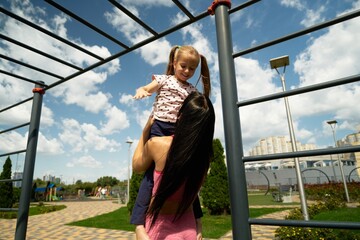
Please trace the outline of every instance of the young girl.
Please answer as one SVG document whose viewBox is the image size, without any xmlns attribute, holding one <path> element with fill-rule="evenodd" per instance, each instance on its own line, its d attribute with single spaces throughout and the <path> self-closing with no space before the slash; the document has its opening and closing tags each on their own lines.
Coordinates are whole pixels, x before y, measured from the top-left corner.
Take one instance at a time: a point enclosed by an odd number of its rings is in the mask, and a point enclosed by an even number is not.
<svg viewBox="0 0 360 240">
<path fill-rule="evenodd" d="M 148 136 L 154 118 L 150 118 L 144 128 L 133 156 L 133 168 L 135 172 L 142 172 L 149 168 L 151 164 L 155 163 L 154 176 L 154 187 L 152 193 L 152 197 L 146 217 L 146 233 L 143 227 L 143 235 L 139 235 L 139 231 L 136 232 L 137 239 L 166 240 L 180 239 L 185 240 L 198 240 L 202 239 L 201 232 L 199 235 L 199 226 L 193 211 L 193 202 L 197 197 L 208 171 L 211 157 L 213 156 L 213 149 L 212 145 L 214 130 L 215 116 L 212 104 L 209 98 L 197 92 L 192 92 L 185 100 L 179 112 L 174 136 L 170 136 L 154 137 L 148 140 Z"/>
<path fill-rule="evenodd" d="M 151 127 L 149 137 L 160 136 L 169 136 L 174 134 L 175 128 L 175 123 L 177 120 L 178 112 L 187 96 L 191 93 L 198 90 L 191 83 L 187 82 L 194 74 L 199 64 L 201 65 L 200 74 L 198 81 L 202 80 L 204 95 L 209 98 L 211 88 L 209 71 L 206 58 L 198 53 L 196 49 L 191 46 L 175 46 L 170 50 L 169 61 L 167 67 L 166 75 L 153 75 L 151 84 L 138 88 L 134 97 L 136 99 L 140 99 L 149 96 L 154 92 L 158 92 L 153 107 L 152 116 L 155 120 Z M 133 210 L 130 223 L 137 225 L 136 230 L 139 239 L 143 239 L 139 236 L 144 232 L 145 217 L 150 201 L 153 185 L 153 172 L 154 166 L 151 166 L 146 172 L 144 178 L 141 183 L 136 201 Z M 198 225 L 198 237 L 201 238 L 201 217 L 203 216 L 198 197 L 194 202 L 194 212 Z"/>
<path fill-rule="evenodd" d="M 191 83 L 187 82 L 194 74 L 200 62 L 201 62 L 201 67 L 199 79 L 202 79 L 204 95 L 209 97 L 211 88 L 210 81 L 210 76 L 206 58 L 198 53 L 196 49 L 191 46 L 174 46 L 170 52 L 166 75 L 153 75 L 152 82 L 145 86 L 138 88 L 134 97 L 136 99 L 140 99 L 149 96 L 154 92 L 158 92 L 153 107 L 152 115 L 156 119 L 151 131 L 150 136 L 168 136 L 173 134 L 177 118 L 177 114 L 185 98 L 192 92 L 196 91 L 196 89 Z"/>
</svg>

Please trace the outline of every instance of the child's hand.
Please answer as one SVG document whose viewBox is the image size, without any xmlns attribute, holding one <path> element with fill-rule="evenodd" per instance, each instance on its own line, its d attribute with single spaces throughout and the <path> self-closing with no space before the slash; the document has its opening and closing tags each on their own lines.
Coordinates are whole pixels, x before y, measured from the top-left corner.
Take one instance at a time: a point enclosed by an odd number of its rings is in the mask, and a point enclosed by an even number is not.
<svg viewBox="0 0 360 240">
<path fill-rule="evenodd" d="M 149 236 L 147 234 L 145 229 L 143 225 L 137 225 L 135 229 L 136 237 L 137 240 L 150 240 Z"/>
<path fill-rule="evenodd" d="M 140 89 L 139 87 L 136 91 L 136 93 L 133 98 L 136 99 L 140 99 L 146 97 L 151 96 L 151 93 L 147 92 L 142 86 Z"/>
</svg>

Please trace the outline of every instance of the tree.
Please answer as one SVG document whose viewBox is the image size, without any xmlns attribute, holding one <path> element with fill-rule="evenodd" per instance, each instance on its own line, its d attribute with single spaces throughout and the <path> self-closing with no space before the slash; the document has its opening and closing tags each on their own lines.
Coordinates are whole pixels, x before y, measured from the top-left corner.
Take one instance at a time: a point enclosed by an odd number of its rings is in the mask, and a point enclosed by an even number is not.
<svg viewBox="0 0 360 240">
<path fill-rule="evenodd" d="M 75 185 L 79 185 L 83 184 L 82 180 L 77 180 L 75 183 Z"/>
<path fill-rule="evenodd" d="M 3 208 L 11 208 L 13 204 L 13 185 L 11 181 L 7 181 L 9 182 L 0 182 L 0 207 Z M 3 166 L 3 170 L 1 174 L 0 175 L 0 179 L 11 179 L 12 172 L 11 171 L 12 165 L 10 157 L 7 157 L 7 158 Z"/>
<path fill-rule="evenodd" d="M 119 180 L 114 177 L 108 176 L 103 176 L 105 177 L 101 177 L 98 179 L 97 180 L 96 184 L 99 186 L 105 187 L 106 186 L 112 186 L 110 187 L 114 186 L 118 184 Z"/>
<path fill-rule="evenodd" d="M 210 166 L 210 172 L 207 177 L 204 184 L 203 188 L 201 190 L 200 195 L 202 198 L 203 205 L 208 209 L 211 215 L 218 215 L 223 214 L 230 213 L 230 202 L 228 184 L 228 177 L 225 162 L 224 150 L 219 139 L 214 139 L 213 142 L 214 155 L 211 161 Z"/>
<path fill-rule="evenodd" d="M 129 195 L 130 195 L 128 204 L 127 205 L 128 209 L 131 215 L 134 206 L 139 189 L 141 182 L 144 176 L 144 174 L 138 174 L 134 172 L 133 171 L 130 182 L 130 186 Z"/>
</svg>

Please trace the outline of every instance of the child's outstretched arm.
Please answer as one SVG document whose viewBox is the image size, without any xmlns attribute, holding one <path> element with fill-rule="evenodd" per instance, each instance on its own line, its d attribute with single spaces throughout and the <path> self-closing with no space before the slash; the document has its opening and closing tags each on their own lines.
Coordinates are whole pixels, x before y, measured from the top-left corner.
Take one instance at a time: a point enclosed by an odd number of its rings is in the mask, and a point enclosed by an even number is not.
<svg viewBox="0 0 360 240">
<path fill-rule="evenodd" d="M 152 81 L 152 82 L 145 86 L 143 86 L 137 89 L 136 92 L 136 93 L 133 98 L 136 99 L 140 99 L 146 97 L 151 96 L 151 94 L 157 90 L 159 86 L 157 82 L 158 81 Z"/>
</svg>

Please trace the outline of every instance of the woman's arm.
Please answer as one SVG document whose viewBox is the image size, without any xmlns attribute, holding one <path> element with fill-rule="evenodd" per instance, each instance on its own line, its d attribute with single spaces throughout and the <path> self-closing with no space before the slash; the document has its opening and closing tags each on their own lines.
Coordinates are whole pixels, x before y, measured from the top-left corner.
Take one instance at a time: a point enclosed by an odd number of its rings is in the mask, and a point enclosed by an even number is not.
<svg viewBox="0 0 360 240">
<path fill-rule="evenodd" d="M 151 125 L 153 124 L 154 120 L 151 116 L 147 122 L 143 130 L 137 146 L 134 153 L 132 161 L 132 165 L 133 169 L 135 172 L 140 173 L 146 171 L 150 166 L 153 161 L 153 160 L 149 153 L 149 149 L 147 145 L 147 142 L 152 140 L 148 140 L 150 132 Z"/>
</svg>

